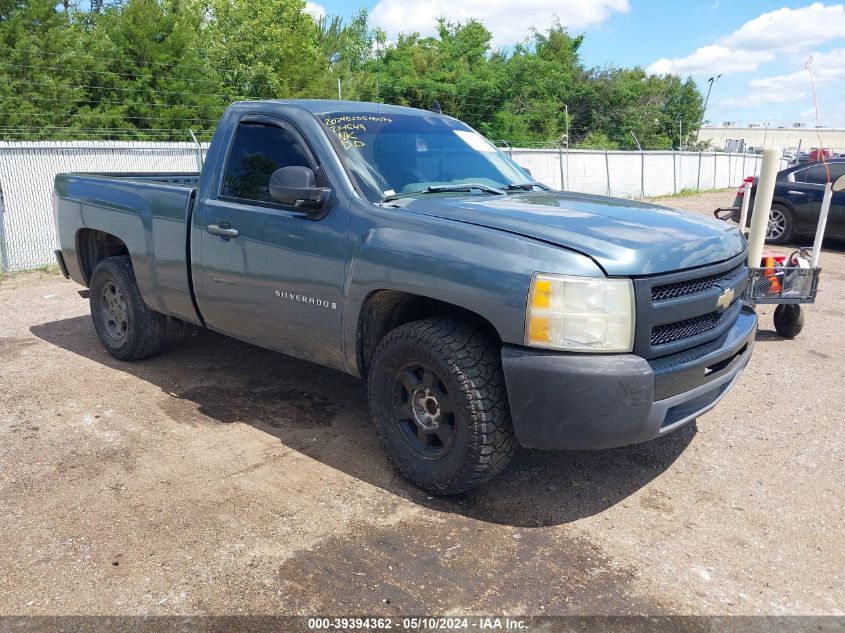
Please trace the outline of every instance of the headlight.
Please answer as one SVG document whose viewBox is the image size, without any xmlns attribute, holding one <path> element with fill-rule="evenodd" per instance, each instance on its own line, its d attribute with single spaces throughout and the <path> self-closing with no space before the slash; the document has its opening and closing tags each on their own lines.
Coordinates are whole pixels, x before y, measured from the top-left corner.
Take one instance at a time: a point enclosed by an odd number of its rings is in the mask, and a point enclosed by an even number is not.
<svg viewBox="0 0 845 633">
<path fill-rule="evenodd" d="M 529 346 L 583 352 L 629 352 L 633 350 L 634 332 L 634 304 L 633 285 L 630 279 L 577 277 L 534 273 L 531 280 L 526 317 L 525 342 Z"/>
</svg>

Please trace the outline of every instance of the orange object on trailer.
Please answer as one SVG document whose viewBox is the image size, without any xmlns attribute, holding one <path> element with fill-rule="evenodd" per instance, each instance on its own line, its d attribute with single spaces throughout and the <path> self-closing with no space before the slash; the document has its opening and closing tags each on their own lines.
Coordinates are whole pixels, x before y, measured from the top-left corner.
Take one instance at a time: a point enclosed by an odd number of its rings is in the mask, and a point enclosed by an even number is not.
<svg viewBox="0 0 845 633">
<path fill-rule="evenodd" d="M 764 256 L 761 263 L 764 270 L 764 275 L 770 284 L 770 292 L 777 293 L 781 292 L 782 288 L 775 269 L 776 262 L 776 258 L 772 256 Z M 781 266 L 783 261 L 783 257 L 781 257 Z"/>
</svg>

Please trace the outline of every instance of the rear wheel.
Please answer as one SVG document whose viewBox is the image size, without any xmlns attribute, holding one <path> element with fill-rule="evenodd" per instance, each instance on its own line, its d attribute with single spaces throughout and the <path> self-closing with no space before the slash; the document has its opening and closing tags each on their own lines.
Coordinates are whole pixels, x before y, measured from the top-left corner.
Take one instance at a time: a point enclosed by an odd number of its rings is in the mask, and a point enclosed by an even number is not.
<svg viewBox="0 0 845 633">
<path fill-rule="evenodd" d="M 766 235 L 766 242 L 773 244 L 782 244 L 790 240 L 793 234 L 793 219 L 790 211 L 784 206 L 777 204 L 772 204 Z"/>
<path fill-rule="evenodd" d="M 390 332 L 378 346 L 369 373 L 368 390 L 372 416 L 385 449 L 400 472 L 419 487 L 435 494 L 454 494 L 471 489 L 491 479 L 507 466 L 516 449 L 498 348 L 484 335 L 470 326 L 454 320 L 441 318 L 423 320 L 401 326 Z"/>
<path fill-rule="evenodd" d="M 140 294 L 129 256 L 119 256 L 104 259 L 97 264 L 91 276 L 89 291 L 89 302 L 95 330 L 102 344 L 111 355 L 120 360 L 135 360 L 157 353 L 165 342 L 167 317 L 148 308 Z"/>
</svg>

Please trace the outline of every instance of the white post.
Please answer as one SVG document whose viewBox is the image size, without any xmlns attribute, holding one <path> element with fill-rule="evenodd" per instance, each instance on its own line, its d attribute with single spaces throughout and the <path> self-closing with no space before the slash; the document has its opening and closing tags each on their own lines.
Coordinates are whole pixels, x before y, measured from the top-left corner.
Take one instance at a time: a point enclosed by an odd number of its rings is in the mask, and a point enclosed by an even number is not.
<svg viewBox="0 0 845 633">
<path fill-rule="evenodd" d="M 677 166 L 676 155 L 674 151 L 672 152 L 673 164 L 673 194 L 677 194 L 678 190 L 677 185 L 678 184 L 677 179 Z"/>
<path fill-rule="evenodd" d="M 562 191 L 565 190 L 564 174 L 563 153 L 562 148 L 558 148 L 559 158 L 559 171 L 561 184 L 559 189 Z"/>
<path fill-rule="evenodd" d="M 820 211 L 820 215 L 814 242 L 811 263 L 812 267 L 817 267 L 820 258 L 822 242 L 823 240 L 832 197 L 832 186 L 829 181 L 825 186 L 824 194 Z"/>
<path fill-rule="evenodd" d="M 753 183 L 752 181 L 744 181 L 744 192 L 741 205 L 741 211 L 739 224 L 741 233 L 745 233 L 751 194 Z"/>
<path fill-rule="evenodd" d="M 203 167 L 203 162 L 202 147 L 194 133 L 190 127 L 189 132 L 193 140 L 196 147 L 196 156 L 198 171 L 201 172 Z"/>
<path fill-rule="evenodd" d="M 640 153 L 641 155 L 641 197 L 645 197 L 644 185 L 645 167 L 645 154 L 641 149 Z"/>
<path fill-rule="evenodd" d="M 749 237 L 748 263 L 749 267 L 759 268 L 770 215 L 776 177 L 779 165 L 778 149 L 770 148 L 763 149 L 762 160 L 752 216 Z"/>
</svg>

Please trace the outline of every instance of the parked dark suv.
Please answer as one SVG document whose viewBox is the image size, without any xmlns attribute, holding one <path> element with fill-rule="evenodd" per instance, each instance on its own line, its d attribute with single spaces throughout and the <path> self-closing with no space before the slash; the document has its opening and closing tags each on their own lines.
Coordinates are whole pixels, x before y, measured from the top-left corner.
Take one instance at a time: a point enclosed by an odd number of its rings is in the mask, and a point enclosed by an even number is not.
<svg viewBox="0 0 845 633">
<path fill-rule="evenodd" d="M 828 180 L 827 170 L 822 162 L 815 162 L 788 168 L 778 173 L 766 238 L 767 242 L 775 244 L 785 243 L 798 236 L 813 236 L 817 226 L 825 185 Z M 826 234 L 831 237 L 845 238 L 845 191 L 833 194 L 826 230 Z M 826 161 L 831 183 L 845 173 L 845 159 L 830 159 Z M 742 201 L 743 192 L 741 188 L 736 195 L 732 219 L 738 223 Z M 755 178 L 751 193 L 752 197 L 749 208 L 749 222 L 756 192 L 757 178 Z"/>
</svg>

